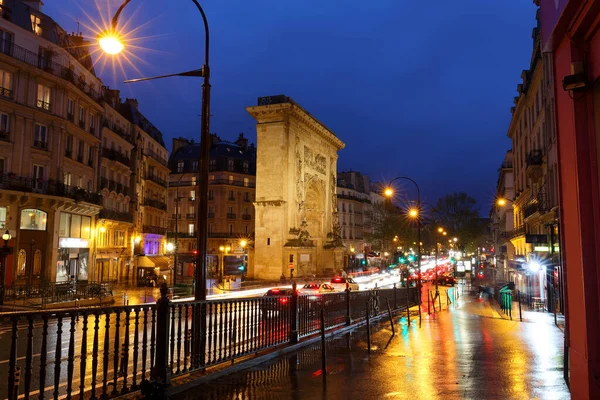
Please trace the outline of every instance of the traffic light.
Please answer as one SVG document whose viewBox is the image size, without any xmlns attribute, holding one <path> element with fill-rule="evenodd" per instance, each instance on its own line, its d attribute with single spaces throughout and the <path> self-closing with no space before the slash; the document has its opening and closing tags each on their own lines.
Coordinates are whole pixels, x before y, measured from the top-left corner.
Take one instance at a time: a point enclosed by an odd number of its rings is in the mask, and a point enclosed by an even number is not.
<svg viewBox="0 0 600 400">
<path fill-rule="evenodd" d="M 406 259 L 403 257 L 401 257 L 400 256 L 399 261 L 401 264 L 405 264 L 406 263 Z"/>
<path fill-rule="evenodd" d="M 244 271 L 245 268 L 243 264 L 239 266 L 238 269 L 238 270 L 243 271 Z"/>
<path fill-rule="evenodd" d="M 361 260 L 361 265 L 364 265 L 362 266 L 366 265 L 366 260 L 364 259 Z"/>
<path fill-rule="evenodd" d="M 410 262 L 414 262 L 416 258 L 415 257 L 414 255 L 410 255 L 409 254 L 408 259 Z"/>
<path fill-rule="evenodd" d="M 451 256 L 450 261 L 452 264 L 456 264 L 456 260 L 453 256 L 452 258 Z"/>
<path fill-rule="evenodd" d="M 197 250 L 193 250 L 193 255 L 196 256 L 198 255 L 198 251 Z"/>
</svg>

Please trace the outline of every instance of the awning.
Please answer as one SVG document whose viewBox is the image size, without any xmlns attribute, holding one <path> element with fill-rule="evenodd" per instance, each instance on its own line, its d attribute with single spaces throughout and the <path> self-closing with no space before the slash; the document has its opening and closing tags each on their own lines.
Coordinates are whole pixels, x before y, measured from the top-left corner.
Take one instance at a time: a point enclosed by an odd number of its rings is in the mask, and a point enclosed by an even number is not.
<svg viewBox="0 0 600 400">
<path fill-rule="evenodd" d="M 154 265 L 162 270 L 168 270 L 169 268 L 171 257 L 165 256 L 147 256 L 146 258 L 150 259 L 154 264 Z"/>
<path fill-rule="evenodd" d="M 155 267 L 154 263 L 147 257 L 145 256 L 141 256 L 137 258 L 137 263 L 138 267 L 149 268 L 153 268 Z"/>
</svg>

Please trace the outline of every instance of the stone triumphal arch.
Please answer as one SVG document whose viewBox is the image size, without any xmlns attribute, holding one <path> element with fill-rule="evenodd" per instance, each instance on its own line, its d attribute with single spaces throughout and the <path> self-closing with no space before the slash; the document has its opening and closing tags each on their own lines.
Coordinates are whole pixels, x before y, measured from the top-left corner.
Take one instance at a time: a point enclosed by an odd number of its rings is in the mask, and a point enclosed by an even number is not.
<svg viewBox="0 0 600 400">
<path fill-rule="evenodd" d="M 282 95 L 258 98 L 258 106 L 247 107 L 247 112 L 257 120 L 257 151 L 254 258 L 253 267 L 250 271 L 257 279 L 279 279 L 282 274 L 289 278 L 292 269 L 295 276 L 317 276 L 331 274 L 342 269 L 342 245 L 337 214 L 336 184 L 338 151 L 344 147 L 344 143 L 330 130 L 290 98 Z"/>
</svg>

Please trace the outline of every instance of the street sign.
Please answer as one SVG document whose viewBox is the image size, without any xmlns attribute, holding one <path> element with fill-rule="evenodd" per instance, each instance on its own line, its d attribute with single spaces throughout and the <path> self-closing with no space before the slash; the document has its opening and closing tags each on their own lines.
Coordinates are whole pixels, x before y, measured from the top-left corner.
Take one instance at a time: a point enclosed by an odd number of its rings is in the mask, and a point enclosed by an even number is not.
<svg viewBox="0 0 600 400">
<path fill-rule="evenodd" d="M 294 263 L 293 262 L 288 264 L 289 269 L 293 269 L 294 267 Z"/>
<path fill-rule="evenodd" d="M 457 261 L 456 268 L 456 272 L 465 272 L 465 268 L 464 261 Z"/>
</svg>

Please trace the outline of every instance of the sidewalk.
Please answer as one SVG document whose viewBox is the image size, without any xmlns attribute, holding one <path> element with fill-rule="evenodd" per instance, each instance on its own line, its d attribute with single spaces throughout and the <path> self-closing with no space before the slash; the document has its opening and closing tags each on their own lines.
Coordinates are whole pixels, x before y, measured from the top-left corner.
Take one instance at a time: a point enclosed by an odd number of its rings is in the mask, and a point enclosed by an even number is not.
<svg viewBox="0 0 600 400">
<path fill-rule="evenodd" d="M 414 315 L 409 328 L 403 315 L 395 318 L 396 335 L 392 337 L 389 320 L 383 319 L 372 327 L 371 356 L 367 353 L 366 330 L 364 326 L 330 340 L 327 344 L 327 373 L 325 385 L 321 372 L 321 350 L 319 345 L 314 345 L 291 355 L 202 385 L 202 389 L 180 394 L 174 398 L 228 399 L 235 398 L 264 399 L 400 399 L 404 398 L 415 399 L 569 399 L 570 395 L 563 379 L 563 333 L 551 323 L 507 321 L 491 306 L 488 299 L 469 296 L 465 294 L 450 309 L 430 316 L 424 311 L 421 327 Z"/>
</svg>

